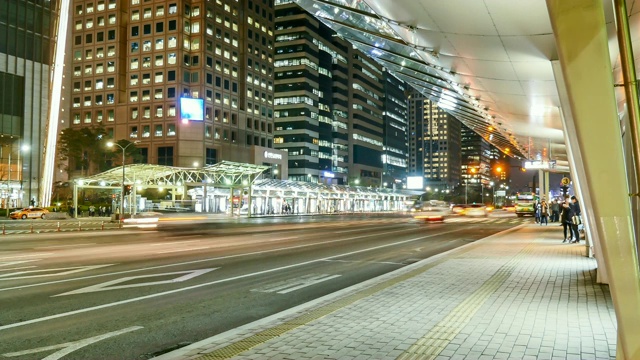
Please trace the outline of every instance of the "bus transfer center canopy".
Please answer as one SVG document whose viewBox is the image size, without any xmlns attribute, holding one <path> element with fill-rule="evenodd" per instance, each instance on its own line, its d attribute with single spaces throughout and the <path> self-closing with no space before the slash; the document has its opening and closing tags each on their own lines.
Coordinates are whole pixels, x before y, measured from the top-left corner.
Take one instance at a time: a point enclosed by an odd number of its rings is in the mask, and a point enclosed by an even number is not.
<svg viewBox="0 0 640 360">
<path fill-rule="evenodd" d="M 119 189 L 125 184 L 151 187 L 192 186 L 206 183 L 218 187 L 245 187 L 253 183 L 258 176 L 269 167 L 265 166 L 224 161 L 213 165 L 201 168 L 185 168 L 159 165 L 143 164 L 133 164 L 124 166 L 124 184 L 123 180 L 123 168 L 119 167 L 82 179 L 76 180 L 76 185 L 80 187 L 92 187 L 103 188 L 107 186 L 113 187 L 117 184 Z"/>
<path fill-rule="evenodd" d="M 131 185 L 134 196 L 137 188 L 169 188 L 177 190 L 171 193 L 174 201 L 176 193 L 207 196 L 207 190 L 210 195 L 223 195 L 231 196 L 234 189 L 249 189 L 249 203 L 255 198 L 263 198 L 265 205 L 270 199 L 279 198 L 333 200 L 377 201 L 376 206 L 366 207 L 361 204 L 351 205 L 360 209 L 381 210 L 400 210 L 404 208 L 404 202 L 421 193 L 415 191 L 340 185 L 331 185 L 303 182 L 257 178 L 269 167 L 260 165 L 224 161 L 204 168 L 186 168 L 146 164 L 125 165 L 123 182 L 123 168 L 119 167 L 85 178 L 74 180 L 74 204 L 77 209 L 77 188 L 122 189 L 123 185 Z M 306 212 L 312 212 L 308 205 Z M 340 205 L 346 208 L 346 203 Z M 187 191 L 188 186 L 193 190 Z"/>
<path fill-rule="evenodd" d="M 585 255 L 594 256 L 598 265 L 597 282 L 609 284 L 617 316 L 618 344 L 617 359 L 637 359 L 640 355 L 640 170 L 640 111 L 637 68 L 640 45 L 640 1 L 636 0 L 472 0 L 295 0 L 295 2 L 398 77 L 507 154 L 518 158 L 555 164 L 555 168 L 548 166 L 539 172 L 543 196 L 548 193 L 548 172 L 570 173 L 574 192 L 581 204 L 587 239 Z"/>
</svg>

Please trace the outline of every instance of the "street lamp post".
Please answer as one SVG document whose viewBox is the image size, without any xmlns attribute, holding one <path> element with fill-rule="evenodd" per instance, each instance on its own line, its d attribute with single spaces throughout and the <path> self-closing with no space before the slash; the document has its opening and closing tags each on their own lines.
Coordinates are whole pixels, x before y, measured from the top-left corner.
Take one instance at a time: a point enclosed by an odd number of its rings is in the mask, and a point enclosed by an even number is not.
<svg viewBox="0 0 640 360">
<path fill-rule="evenodd" d="M 125 158 L 126 160 L 125 152 L 128 147 L 135 144 L 139 143 L 141 141 L 134 141 L 136 142 L 131 142 L 124 147 L 114 142 L 108 142 L 106 146 L 111 147 L 116 146 L 122 149 L 122 176 L 120 206 L 120 217 L 124 216 L 124 204 L 125 182 Z"/>
</svg>

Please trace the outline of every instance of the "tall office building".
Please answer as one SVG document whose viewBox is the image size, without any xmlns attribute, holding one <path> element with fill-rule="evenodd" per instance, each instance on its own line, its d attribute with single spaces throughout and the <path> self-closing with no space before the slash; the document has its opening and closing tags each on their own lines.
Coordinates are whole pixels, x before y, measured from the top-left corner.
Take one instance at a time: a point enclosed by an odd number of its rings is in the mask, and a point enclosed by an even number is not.
<svg viewBox="0 0 640 360">
<path fill-rule="evenodd" d="M 415 176 L 425 176 L 425 186 L 440 190 L 451 189 L 460 183 L 461 155 L 461 123 L 422 94 L 413 89 L 409 96 L 409 174 Z"/>
<path fill-rule="evenodd" d="M 487 187 L 492 179 L 492 146 L 487 140 L 465 125 L 462 125 L 461 136 L 462 136 L 461 145 L 462 164 L 461 165 L 462 183 L 482 185 Z"/>
<path fill-rule="evenodd" d="M 384 122 L 383 159 L 383 181 L 389 187 L 400 186 L 407 176 L 408 164 L 408 145 L 407 140 L 408 123 L 407 96 L 409 89 L 409 85 L 394 76 L 387 71 L 384 71 L 384 107 L 383 118 Z"/>
<path fill-rule="evenodd" d="M 289 180 L 343 184 L 347 178 L 348 139 L 347 135 L 348 115 L 348 69 L 347 60 L 349 45 L 346 41 L 332 37 L 333 32 L 291 1 L 276 6 L 275 71 L 275 129 L 274 148 L 288 152 Z"/>
<path fill-rule="evenodd" d="M 384 79 L 382 66 L 358 50 L 352 50 L 350 56 L 350 99 L 349 133 L 350 137 L 349 150 L 349 173 L 350 180 L 365 186 L 382 186 L 382 174 L 383 166 L 382 162 L 384 133 L 383 117 Z"/>
<path fill-rule="evenodd" d="M 0 206 L 5 207 L 27 206 L 35 203 L 42 204 L 43 194 L 50 195 L 51 183 L 42 181 L 51 178 L 52 161 L 46 162 L 47 135 L 50 128 L 48 121 L 51 96 L 51 72 L 53 68 L 56 48 L 55 41 L 61 8 L 64 2 L 60 1 L 13 0 L 0 2 L 0 198 Z M 64 35 L 58 44 L 64 44 Z"/>
<path fill-rule="evenodd" d="M 78 0 L 73 2 L 71 78 L 71 128 L 100 125 L 105 128 L 109 137 L 115 140 L 141 141 L 138 146 L 143 163 L 189 167 L 213 164 L 221 160 L 248 162 L 260 161 L 269 156 L 258 156 L 273 145 L 273 51 L 274 7 L 273 0 L 193 0 L 189 1 L 179 0 Z M 200 99 L 204 102 L 202 116 L 191 112 L 183 98 Z"/>
<path fill-rule="evenodd" d="M 276 82 L 275 109 L 276 125 L 274 143 L 275 148 L 287 151 L 289 155 L 289 179 L 315 182 L 377 186 L 381 185 L 384 130 L 383 125 L 383 75 L 381 66 L 339 37 L 331 30 L 297 5 L 289 1 L 277 2 L 276 13 Z"/>
</svg>

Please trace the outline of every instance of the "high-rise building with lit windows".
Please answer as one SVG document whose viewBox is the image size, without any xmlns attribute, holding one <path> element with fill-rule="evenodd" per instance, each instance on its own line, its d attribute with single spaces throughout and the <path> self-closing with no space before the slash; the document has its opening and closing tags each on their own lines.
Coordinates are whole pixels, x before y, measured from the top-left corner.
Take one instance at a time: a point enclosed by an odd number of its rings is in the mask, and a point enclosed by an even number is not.
<svg viewBox="0 0 640 360">
<path fill-rule="evenodd" d="M 276 1 L 275 70 L 275 124 L 274 147 L 288 153 L 289 180 L 319 182 L 330 184 L 342 184 L 346 182 L 348 171 L 347 167 L 348 151 L 348 114 L 349 82 L 348 57 L 350 46 L 346 41 L 332 36 L 333 32 L 320 22 L 291 1 Z"/>
<path fill-rule="evenodd" d="M 462 161 L 461 166 L 462 182 L 465 183 L 480 185 L 481 184 L 485 187 L 490 185 L 492 174 L 491 164 L 492 166 L 492 150 L 493 146 L 483 137 L 468 127 L 463 124 L 461 132 L 462 136 L 461 143 L 461 149 Z"/>
<path fill-rule="evenodd" d="M 275 66 L 276 70 L 275 119 L 275 148 L 287 151 L 289 156 L 289 179 L 303 181 L 370 186 L 380 186 L 382 179 L 382 163 L 384 132 L 383 122 L 384 78 L 382 67 L 342 38 L 336 36 L 335 32 L 291 1 L 276 1 L 276 45 Z"/>
<path fill-rule="evenodd" d="M 352 181 L 358 180 L 361 185 L 368 186 L 383 186 L 383 180 L 382 176 L 383 168 L 384 120 L 383 116 L 384 102 L 384 78 L 382 66 L 359 50 L 352 50 L 350 57 L 350 108 L 349 127 L 350 141 L 349 145 L 350 151 L 349 164 L 350 172 L 349 176 Z"/>
<path fill-rule="evenodd" d="M 105 128 L 109 137 L 115 140 L 141 141 L 138 146 L 143 163 L 179 166 L 197 166 L 213 164 L 221 160 L 251 162 L 258 148 L 273 148 L 273 55 L 274 7 L 273 0 L 153 0 L 74 0 L 72 11 L 72 38 L 70 48 L 72 58 L 69 64 L 71 83 L 68 93 L 71 99 L 70 120 L 72 128 L 100 125 Z M 181 98 L 201 98 L 204 104 L 203 119 L 184 114 L 186 107 L 181 107 Z"/>
<path fill-rule="evenodd" d="M 59 94 L 51 92 L 52 87 L 51 76 L 56 61 L 56 36 L 61 19 L 66 21 L 65 1 L 12 0 L 0 2 L 0 204 L 1 208 L 48 204 L 51 188 L 53 169 L 53 156 L 55 145 L 57 118 L 50 124 L 50 109 L 53 108 L 52 100 L 60 99 Z M 58 38 L 57 44 L 64 50 L 65 35 Z M 48 133 L 52 133 L 53 141 L 48 141 Z M 57 67 L 62 70 L 62 63 Z"/>
<path fill-rule="evenodd" d="M 407 136 L 408 126 L 408 102 L 407 95 L 409 91 L 409 85 L 389 73 L 385 70 L 384 75 L 385 80 L 384 91 L 384 133 L 383 176 L 383 182 L 387 184 L 387 187 L 393 187 L 400 188 L 400 186 L 406 179 L 408 171 L 408 140 Z"/>
<path fill-rule="evenodd" d="M 414 176 L 425 176 L 425 186 L 440 190 L 451 189 L 459 184 L 461 179 L 461 123 L 422 94 L 414 90 L 409 94 L 409 175 Z"/>
</svg>

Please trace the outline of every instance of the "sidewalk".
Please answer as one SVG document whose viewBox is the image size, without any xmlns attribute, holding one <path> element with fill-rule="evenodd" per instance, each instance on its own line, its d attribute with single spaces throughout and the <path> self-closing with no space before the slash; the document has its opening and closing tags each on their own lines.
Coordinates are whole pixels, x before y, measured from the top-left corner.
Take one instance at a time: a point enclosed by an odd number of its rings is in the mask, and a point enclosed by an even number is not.
<svg viewBox="0 0 640 360">
<path fill-rule="evenodd" d="M 159 359 L 467 359 L 615 359 L 616 343 L 616 321 L 608 286 L 595 283 L 595 260 L 584 257 L 585 245 L 561 244 L 561 233 L 556 226 L 524 225 L 434 257 L 300 306 L 163 355 Z"/>
</svg>

